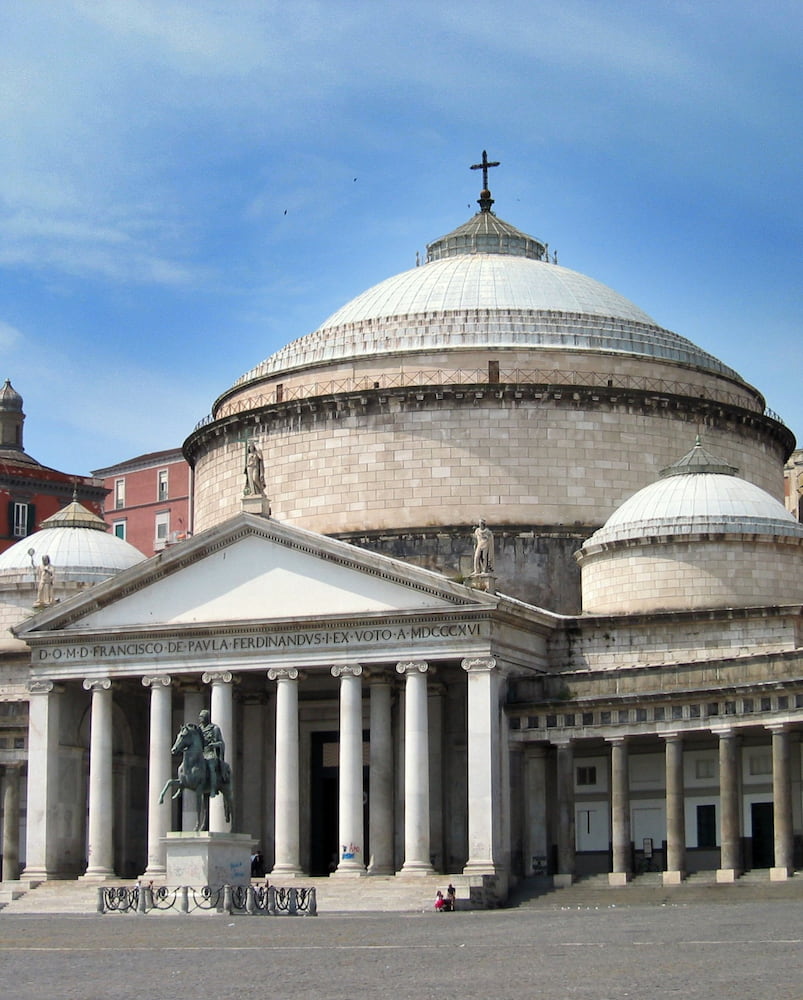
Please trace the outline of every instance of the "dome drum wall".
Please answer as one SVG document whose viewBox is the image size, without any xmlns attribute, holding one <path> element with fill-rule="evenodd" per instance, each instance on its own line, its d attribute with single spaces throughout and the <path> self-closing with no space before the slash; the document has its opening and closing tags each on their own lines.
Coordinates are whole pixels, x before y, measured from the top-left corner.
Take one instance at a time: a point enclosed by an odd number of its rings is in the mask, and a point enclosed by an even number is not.
<svg viewBox="0 0 803 1000">
<path fill-rule="evenodd" d="M 613 543 L 594 552 L 592 544 L 582 558 L 583 612 L 590 614 L 631 614 L 672 611 L 790 605 L 803 603 L 803 577 L 800 572 L 802 539 L 798 537 L 778 537 L 741 534 L 705 534 L 676 538 L 650 539 L 645 542 Z"/>
<path fill-rule="evenodd" d="M 695 432 L 713 416 L 704 401 L 680 401 L 676 410 L 654 397 L 613 401 L 602 394 L 574 399 L 575 393 L 532 394 L 523 386 L 520 399 L 494 385 L 459 393 L 454 388 L 330 398 L 305 406 L 290 404 L 271 407 L 250 415 L 254 423 L 232 418 L 209 427 L 196 440 L 195 529 L 203 530 L 238 512 L 242 497 L 245 439 L 255 440 L 262 450 L 274 517 L 301 527 L 350 539 L 372 531 L 394 539 L 448 525 L 471 525 L 484 516 L 496 532 L 563 531 L 583 539 L 599 526 L 617 505 L 657 476 Z M 723 415 L 716 409 L 717 424 L 707 432 L 707 438 L 766 489 L 782 495 L 781 466 L 785 445 L 770 436 L 768 419 L 738 411 Z M 513 557 L 504 572 L 498 557 L 499 590 L 541 604 L 545 583 L 530 586 Z M 454 576 L 461 573 L 450 560 L 432 559 L 423 542 L 419 553 L 407 553 L 411 560 Z M 579 597 L 568 604 L 546 605 L 570 613 L 579 609 Z M 503 586 L 502 575 L 510 580 L 509 590 Z"/>
</svg>

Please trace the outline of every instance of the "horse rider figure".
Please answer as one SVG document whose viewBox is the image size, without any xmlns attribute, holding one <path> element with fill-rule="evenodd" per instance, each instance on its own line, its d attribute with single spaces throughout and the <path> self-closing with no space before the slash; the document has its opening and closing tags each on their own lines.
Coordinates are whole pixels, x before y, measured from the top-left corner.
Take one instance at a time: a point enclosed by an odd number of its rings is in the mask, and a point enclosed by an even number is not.
<svg viewBox="0 0 803 1000">
<path fill-rule="evenodd" d="M 211 720 L 209 711 L 204 709 L 199 713 L 199 726 L 203 739 L 204 744 L 203 755 L 208 764 L 209 782 L 209 794 L 210 798 L 214 797 L 225 780 L 224 762 L 225 758 L 225 745 L 220 728 L 215 724 Z"/>
</svg>

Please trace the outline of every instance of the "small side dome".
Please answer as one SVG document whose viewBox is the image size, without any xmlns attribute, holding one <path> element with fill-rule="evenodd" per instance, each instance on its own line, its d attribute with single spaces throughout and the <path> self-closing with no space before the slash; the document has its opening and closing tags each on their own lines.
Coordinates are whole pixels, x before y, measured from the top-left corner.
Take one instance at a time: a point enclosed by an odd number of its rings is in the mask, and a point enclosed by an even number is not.
<svg viewBox="0 0 803 1000">
<path fill-rule="evenodd" d="M 803 603 L 803 527 L 772 495 L 735 475 L 737 469 L 715 458 L 703 448 L 698 438 L 693 450 L 663 472 L 659 480 L 635 494 L 621 505 L 576 555 L 582 574 L 583 609 L 588 613 L 640 613 L 665 610 L 775 605 Z"/>
</svg>

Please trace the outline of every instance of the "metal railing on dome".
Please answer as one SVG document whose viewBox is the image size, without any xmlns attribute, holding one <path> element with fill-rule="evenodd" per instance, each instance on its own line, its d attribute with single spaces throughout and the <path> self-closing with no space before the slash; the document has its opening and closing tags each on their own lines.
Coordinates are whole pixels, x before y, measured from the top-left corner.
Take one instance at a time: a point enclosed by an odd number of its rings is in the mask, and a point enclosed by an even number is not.
<svg viewBox="0 0 803 1000">
<path fill-rule="evenodd" d="M 500 369 L 490 380 L 488 368 L 475 369 L 420 369 L 355 377 L 347 377 L 294 385 L 274 384 L 270 390 L 235 398 L 219 406 L 216 411 L 199 421 L 193 430 L 198 431 L 218 420 L 270 406 L 364 392 L 386 392 L 397 390 L 452 388 L 456 386 L 488 389 L 492 391 L 513 390 L 519 386 L 553 392 L 566 388 L 589 391 L 600 390 L 610 395 L 611 390 L 645 392 L 661 396 L 687 397 L 740 408 L 765 416 L 783 425 L 781 417 L 768 408 L 760 409 L 748 392 L 740 393 L 709 387 L 703 388 L 699 383 L 609 372 L 595 373 L 549 369 Z"/>
</svg>

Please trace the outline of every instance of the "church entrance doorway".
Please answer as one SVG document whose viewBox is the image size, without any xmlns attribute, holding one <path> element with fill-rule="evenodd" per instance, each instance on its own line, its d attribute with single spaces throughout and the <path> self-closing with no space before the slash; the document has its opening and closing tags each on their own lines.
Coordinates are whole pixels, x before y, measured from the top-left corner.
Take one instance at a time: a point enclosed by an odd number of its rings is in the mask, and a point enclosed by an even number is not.
<svg viewBox="0 0 803 1000">
<path fill-rule="evenodd" d="M 774 815 L 772 802 L 751 803 L 752 847 L 752 868 L 771 868 L 774 863 Z"/>
<path fill-rule="evenodd" d="M 310 876 L 325 876 L 336 869 L 340 855 L 338 835 L 339 732 L 313 732 L 311 736 L 310 855 Z M 364 857 L 370 857 L 367 840 L 368 797 L 369 767 L 364 762 L 363 773 L 364 800 L 363 827 L 365 834 Z M 367 733 L 363 733 L 363 761 L 367 761 L 368 748 Z"/>
</svg>

